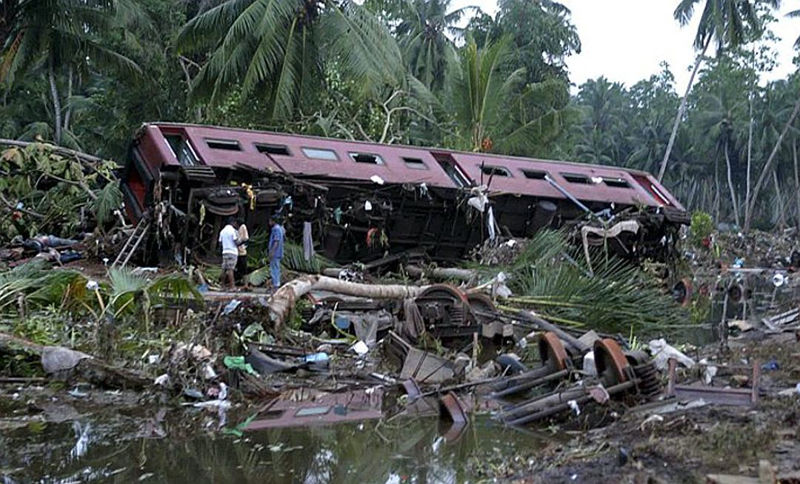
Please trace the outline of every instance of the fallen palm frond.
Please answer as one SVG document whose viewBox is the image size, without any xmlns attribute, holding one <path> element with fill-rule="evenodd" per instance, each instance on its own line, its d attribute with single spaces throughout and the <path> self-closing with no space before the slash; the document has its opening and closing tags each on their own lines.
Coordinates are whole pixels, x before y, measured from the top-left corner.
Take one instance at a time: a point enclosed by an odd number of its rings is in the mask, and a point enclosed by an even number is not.
<svg viewBox="0 0 800 484">
<path fill-rule="evenodd" d="M 12 147 L 0 152 L 0 170 L 4 174 L 0 179 L 0 201 L 6 210 L 14 210 L 23 215 L 23 220 L 14 223 L 15 219 L 7 219 L 1 223 L 0 241 L 9 240 L 18 234 L 26 238 L 40 233 L 69 237 L 79 230 L 85 221 L 84 215 L 92 216 L 101 225 L 111 220 L 114 211 L 121 206 L 122 195 L 113 175 L 116 163 L 101 161 L 91 164 L 62 149 L 43 143 L 31 143 L 24 146 Z"/>
<path fill-rule="evenodd" d="M 306 260 L 302 244 L 300 245 L 286 241 L 284 248 L 284 256 L 280 264 L 284 269 L 300 273 L 311 274 L 321 274 L 325 268 L 331 267 L 334 265 L 322 256 L 315 254 L 310 260 Z M 249 285 L 259 286 L 265 283 L 270 277 L 270 273 L 268 255 L 264 252 L 263 259 L 257 259 L 259 265 L 265 265 L 247 275 Z"/>
<path fill-rule="evenodd" d="M 63 301 L 63 296 L 70 286 L 78 280 L 85 285 L 85 279 L 78 272 L 67 270 L 52 270 L 47 262 L 36 260 L 4 272 L 0 272 L 0 312 L 18 312 L 21 306 L 44 307 L 60 305 Z"/>
<path fill-rule="evenodd" d="M 594 275 L 590 274 L 584 260 L 567 241 L 563 233 L 544 231 L 535 236 L 516 260 L 506 269 L 511 276 L 510 285 L 516 296 L 509 300 L 511 304 L 532 308 L 542 317 L 557 322 L 574 326 L 579 325 L 609 332 L 655 332 L 685 324 L 688 318 L 684 311 L 656 286 L 636 267 L 625 261 L 599 253 L 593 260 Z"/>
</svg>

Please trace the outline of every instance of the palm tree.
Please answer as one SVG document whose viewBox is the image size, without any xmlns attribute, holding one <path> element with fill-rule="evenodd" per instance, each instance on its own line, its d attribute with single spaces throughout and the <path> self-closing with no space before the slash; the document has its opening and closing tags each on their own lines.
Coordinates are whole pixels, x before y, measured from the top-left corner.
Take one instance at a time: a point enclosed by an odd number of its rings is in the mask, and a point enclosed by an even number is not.
<svg viewBox="0 0 800 484">
<path fill-rule="evenodd" d="M 792 128 L 796 119 L 800 113 L 800 97 L 797 97 L 796 101 L 790 114 L 782 130 L 781 130 L 769 156 L 762 169 L 758 179 L 752 191 L 748 206 L 746 208 L 744 231 L 749 232 L 750 227 L 760 191 L 771 172 L 772 165 L 783 146 L 783 142 L 789 132 Z"/>
<path fill-rule="evenodd" d="M 244 100 L 257 89 L 266 87 L 273 118 L 286 118 L 296 109 L 301 99 L 306 99 L 324 88 L 324 74 L 326 67 L 340 72 L 344 79 L 355 83 L 360 93 L 373 94 L 387 84 L 391 84 L 402 78 L 403 67 L 400 52 L 388 29 L 373 15 L 361 6 L 349 0 L 304 1 L 300 0 L 227 0 L 197 16 L 184 27 L 177 41 L 179 52 L 211 51 L 209 57 L 193 82 L 194 95 L 217 102 L 226 87 L 241 84 Z"/>
<path fill-rule="evenodd" d="M 43 65 L 46 70 L 53 110 L 53 139 L 57 145 L 61 143 L 64 126 L 62 122 L 62 97 L 57 80 L 59 76 L 67 71 L 71 73 L 80 66 L 99 66 L 122 69 L 129 73 L 138 72 L 139 68 L 133 61 L 103 46 L 98 36 L 122 25 L 121 21 L 130 21 L 139 11 L 135 4 L 129 0 L 41 0 L 33 1 L 10 2 L 13 17 L 4 20 L 10 27 L 5 33 L 5 42 L 2 46 L 2 63 L 0 67 L 0 81 L 11 86 L 18 75 L 35 66 Z"/>
<path fill-rule="evenodd" d="M 712 41 L 716 42 L 717 55 L 727 48 L 735 47 L 756 39 L 762 34 L 763 28 L 757 10 L 757 4 L 763 4 L 776 9 L 780 7 L 780 0 L 706 0 L 693 45 L 699 52 L 684 95 L 676 116 L 670 138 L 658 175 L 659 182 L 664 177 L 680 124 L 686 110 L 689 92 L 706 53 Z M 703 0 L 681 0 L 674 13 L 674 17 L 683 26 L 687 25 L 693 17 L 696 5 Z"/>
<path fill-rule="evenodd" d="M 796 10 L 789 12 L 786 17 L 795 18 L 800 18 L 800 10 Z M 800 48 L 800 37 L 799 35 L 794 44 L 795 48 Z"/>
<path fill-rule="evenodd" d="M 742 102 L 734 103 L 724 94 L 720 96 L 712 95 L 708 98 L 711 105 L 703 115 L 703 123 L 711 139 L 715 140 L 718 152 L 722 152 L 725 158 L 727 171 L 727 179 L 736 226 L 740 226 L 739 208 L 733 180 L 730 153 L 731 149 L 735 148 L 734 125 L 735 111 L 743 106 Z"/>
<path fill-rule="evenodd" d="M 578 99 L 582 109 L 585 123 L 578 130 L 578 142 L 576 146 L 576 153 L 580 161 L 602 164 L 620 164 L 620 142 L 623 138 L 624 129 L 620 124 L 625 118 L 622 108 L 625 102 L 624 94 L 624 88 L 621 84 L 609 82 L 604 76 L 594 80 L 589 80 L 581 86 Z"/>
<path fill-rule="evenodd" d="M 509 154 L 531 154 L 553 140 L 560 132 L 565 120 L 572 112 L 566 108 L 568 97 L 565 84 L 556 79 L 534 84 L 525 85 L 525 69 L 520 68 L 507 75 L 504 65 L 510 54 L 512 44 L 507 36 L 496 42 L 488 44 L 481 50 L 471 38 L 461 53 L 460 71 L 451 88 L 451 102 L 454 108 L 456 139 L 454 144 L 458 148 L 481 152 L 491 152 Z"/>
<path fill-rule="evenodd" d="M 450 11 L 451 0 L 407 0 L 402 3 L 402 20 L 395 30 L 407 69 L 430 90 L 437 91 L 443 87 L 448 69 L 457 60 L 455 43 L 447 34 L 458 38 L 463 30 L 455 26 L 469 10 L 478 10 L 473 6 Z"/>
</svg>

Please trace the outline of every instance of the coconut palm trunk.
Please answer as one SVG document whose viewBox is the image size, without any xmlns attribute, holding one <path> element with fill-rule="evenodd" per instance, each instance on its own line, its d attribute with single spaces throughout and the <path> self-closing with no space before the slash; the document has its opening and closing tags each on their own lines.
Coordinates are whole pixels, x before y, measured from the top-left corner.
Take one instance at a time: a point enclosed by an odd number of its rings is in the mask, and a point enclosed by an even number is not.
<svg viewBox="0 0 800 484">
<path fill-rule="evenodd" d="M 703 60 L 711 42 L 711 36 L 709 36 L 704 45 L 703 49 L 697 58 L 676 116 L 673 127 L 664 157 L 661 164 L 658 176 L 659 183 L 662 180 L 666 171 L 669 159 L 677 137 L 679 127 L 687 108 L 688 100 L 689 95 L 696 76 L 702 64 Z"/>
<path fill-rule="evenodd" d="M 48 62 L 48 77 L 54 112 L 54 141 L 56 145 L 60 145 L 62 136 L 62 125 L 61 102 L 55 76 L 54 61 L 51 53 Z"/>
<path fill-rule="evenodd" d="M 761 172 L 757 181 L 753 189 L 752 197 L 747 208 L 744 229 L 745 233 L 749 232 L 751 226 L 753 213 L 762 187 L 769 173 L 773 163 L 783 143 L 784 139 L 791 128 L 800 110 L 800 97 L 799 97 L 789 118 Z"/>
<path fill-rule="evenodd" d="M 296 302 L 305 295 L 312 291 L 325 291 L 358 297 L 381 299 L 400 299 L 417 297 L 426 287 L 395 285 L 383 285 L 361 284 L 344 281 L 324 276 L 310 275 L 293 280 L 283 285 L 270 299 L 268 303 L 271 318 L 276 328 L 280 328 L 290 315 Z"/>
<path fill-rule="evenodd" d="M 793 155 L 793 161 L 795 184 L 796 212 L 795 214 L 796 218 L 796 225 L 800 230 L 800 171 L 798 168 L 797 142 L 795 138 L 792 143 Z"/>
<path fill-rule="evenodd" d="M 729 154 L 729 148 L 726 141 L 724 151 L 726 163 L 727 175 L 727 180 L 730 193 L 734 216 L 735 222 L 738 228 L 740 226 L 740 220 L 737 199 L 734 186 L 732 177 L 732 173 L 731 162 Z"/>
<path fill-rule="evenodd" d="M 749 120 L 748 133 L 747 156 L 746 188 L 746 192 L 744 202 L 745 220 L 748 216 L 750 195 L 751 195 L 751 181 L 752 161 L 753 131 L 754 127 L 753 112 L 753 97 L 751 92 L 749 103 Z"/>
</svg>

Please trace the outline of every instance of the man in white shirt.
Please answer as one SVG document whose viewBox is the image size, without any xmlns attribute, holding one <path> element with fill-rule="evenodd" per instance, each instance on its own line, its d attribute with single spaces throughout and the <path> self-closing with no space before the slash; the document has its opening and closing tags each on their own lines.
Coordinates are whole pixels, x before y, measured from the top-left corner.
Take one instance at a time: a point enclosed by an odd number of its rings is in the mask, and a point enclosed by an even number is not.
<svg viewBox="0 0 800 484">
<path fill-rule="evenodd" d="M 239 243 L 238 231 L 234 226 L 235 222 L 233 218 L 226 219 L 226 224 L 219 234 L 219 241 L 222 249 L 222 253 L 223 287 L 227 287 L 231 290 L 235 289 L 234 271 L 236 267 L 239 251 L 238 247 Z"/>
</svg>

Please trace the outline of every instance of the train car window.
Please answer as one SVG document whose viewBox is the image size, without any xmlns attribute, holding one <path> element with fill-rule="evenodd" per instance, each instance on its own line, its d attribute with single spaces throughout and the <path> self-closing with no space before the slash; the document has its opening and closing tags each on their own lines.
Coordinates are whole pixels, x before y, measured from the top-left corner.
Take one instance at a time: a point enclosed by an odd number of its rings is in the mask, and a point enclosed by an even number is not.
<svg viewBox="0 0 800 484">
<path fill-rule="evenodd" d="M 486 175 L 492 176 L 509 177 L 513 177 L 509 170 L 504 167 L 496 166 L 485 165 L 481 165 L 481 171 Z"/>
<path fill-rule="evenodd" d="M 241 147 L 238 141 L 232 140 L 210 139 L 205 139 L 206 143 L 209 148 L 220 150 L 233 151 L 241 151 Z"/>
<path fill-rule="evenodd" d="M 291 154 L 289 148 L 285 145 L 269 144 L 255 143 L 255 146 L 259 153 L 273 155 L 290 156 Z"/>
<path fill-rule="evenodd" d="M 621 178 L 603 178 L 603 181 L 607 186 L 617 188 L 631 188 L 630 184 L 625 180 Z"/>
<path fill-rule="evenodd" d="M 585 175 L 577 174 L 561 173 L 561 176 L 566 180 L 571 183 L 580 184 L 592 184 L 591 179 Z"/>
<path fill-rule="evenodd" d="M 412 169 L 425 170 L 429 169 L 423 160 L 418 158 L 414 158 L 402 157 L 406 167 Z"/>
<path fill-rule="evenodd" d="M 199 164 L 198 158 L 189 144 L 181 135 L 164 135 L 167 141 L 169 146 L 181 166 L 194 166 Z"/>
<path fill-rule="evenodd" d="M 366 164 L 380 165 L 384 165 L 384 161 L 379 155 L 366 153 L 350 153 L 350 157 L 356 162 Z"/>
<path fill-rule="evenodd" d="M 522 169 L 522 172 L 527 179 L 544 180 L 547 175 L 547 173 L 543 171 L 532 170 Z"/>
<path fill-rule="evenodd" d="M 337 161 L 339 160 L 338 156 L 335 151 L 327 149 L 317 148 L 309 148 L 303 147 L 302 150 L 306 157 L 313 159 L 331 161 Z"/>
</svg>

